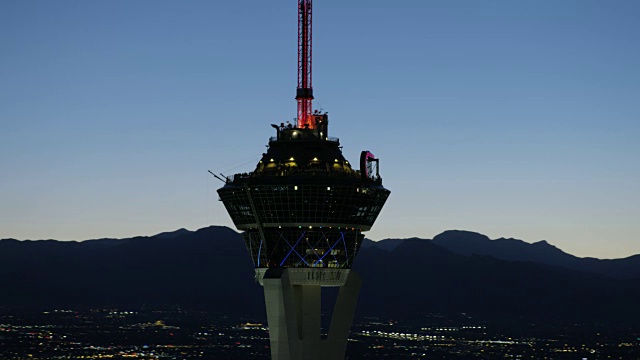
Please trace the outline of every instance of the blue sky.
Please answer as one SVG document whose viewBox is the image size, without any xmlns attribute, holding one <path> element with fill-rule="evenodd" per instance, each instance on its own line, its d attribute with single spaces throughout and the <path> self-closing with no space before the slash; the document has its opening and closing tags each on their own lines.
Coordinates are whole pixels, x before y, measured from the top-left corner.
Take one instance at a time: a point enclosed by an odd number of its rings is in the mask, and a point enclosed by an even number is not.
<svg viewBox="0 0 640 360">
<path fill-rule="evenodd" d="M 330 113 L 330 135 L 340 137 L 346 157 L 354 162 L 361 150 L 370 150 L 381 159 L 382 177 L 392 193 L 369 238 L 416 237 L 430 238 L 448 228 L 477 231 L 492 237 L 516 237 L 532 243 L 544 239 L 578 256 L 624 257 L 640 251 L 640 1 L 441 1 L 315 0 L 314 5 L 314 104 Z M 3 0 L 0 9 L 0 238 L 81 240 L 91 238 L 145 235 L 182 228 L 195 229 L 213 224 L 233 226 L 215 191 L 221 185 L 206 170 L 229 173 L 252 170 L 273 131 L 269 125 L 295 118 L 297 10 L 295 1 L 45 1 Z"/>
</svg>

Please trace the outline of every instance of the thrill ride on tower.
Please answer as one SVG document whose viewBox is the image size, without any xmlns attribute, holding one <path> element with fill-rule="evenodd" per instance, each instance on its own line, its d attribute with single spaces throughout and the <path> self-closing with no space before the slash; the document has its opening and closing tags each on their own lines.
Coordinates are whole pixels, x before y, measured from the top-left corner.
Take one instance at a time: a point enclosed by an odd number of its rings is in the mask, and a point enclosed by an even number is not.
<svg viewBox="0 0 640 360">
<path fill-rule="evenodd" d="M 312 0 L 298 0 L 298 85 L 296 97 L 298 108 L 296 124 L 272 124 L 277 134 L 270 139 L 268 147 L 253 172 L 228 176 L 218 193 L 236 227 L 244 232 L 244 240 L 255 266 L 257 280 L 264 288 L 270 333 L 272 359 L 343 359 L 350 327 L 360 285 L 359 277 L 350 269 L 364 237 L 363 232 L 371 228 L 390 193 L 383 185 L 378 169 L 379 161 L 368 151 L 362 152 L 358 163 L 353 166 L 342 154 L 339 140 L 328 136 L 328 114 L 312 110 L 313 93 L 311 67 Z M 327 337 L 320 338 L 320 288 L 324 286 L 339 286 L 340 289 Z"/>
</svg>

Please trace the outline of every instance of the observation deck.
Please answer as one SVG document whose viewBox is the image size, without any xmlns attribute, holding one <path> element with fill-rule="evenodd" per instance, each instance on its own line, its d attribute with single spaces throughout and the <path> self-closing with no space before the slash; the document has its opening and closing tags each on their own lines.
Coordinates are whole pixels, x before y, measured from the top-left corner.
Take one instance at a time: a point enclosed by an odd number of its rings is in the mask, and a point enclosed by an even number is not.
<svg viewBox="0 0 640 360">
<path fill-rule="evenodd" d="M 362 232 L 370 229 L 380 212 L 390 192 L 382 186 L 382 180 L 378 173 L 378 161 L 367 151 L 362 152 L 359 168 L 355 170 L 342 154 L 339 139 L 327 137 L 327 114 L 316 116 L 316 127 L 312 129 L 273 125 L 278 135 L 270 139 L 267 152 L 263 154 L 254 171 L 227 177 L 225 185 L 217 191 L 237 229 L 245 231 L 244 238 L 256 268 L 275 267 L 309 267 L 350 268 L 364 236 Z"/>
</svg>

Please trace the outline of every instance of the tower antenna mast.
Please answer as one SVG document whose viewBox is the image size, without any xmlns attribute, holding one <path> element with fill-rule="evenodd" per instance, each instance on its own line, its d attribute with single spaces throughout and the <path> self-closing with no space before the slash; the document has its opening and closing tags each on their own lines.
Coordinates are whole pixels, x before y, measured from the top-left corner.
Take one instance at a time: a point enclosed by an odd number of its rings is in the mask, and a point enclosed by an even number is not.
<svg viewBox="0 0 640 360">
<path fill-rule="evenodd" d="M 297 126 L 300 128 L 314 128 L 315 124 L 312 123 L 311 118 L 313 94 L 312 81 L 312 0 L 298 0 L 298 79 L 296 101 L 297 99 Z"/>
</svg>

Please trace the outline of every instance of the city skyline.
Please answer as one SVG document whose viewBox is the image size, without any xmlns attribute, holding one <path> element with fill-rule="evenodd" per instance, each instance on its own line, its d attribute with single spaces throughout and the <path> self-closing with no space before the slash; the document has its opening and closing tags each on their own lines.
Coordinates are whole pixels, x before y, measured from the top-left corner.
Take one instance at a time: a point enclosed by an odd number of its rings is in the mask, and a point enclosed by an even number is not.
<svg viewBox="0 0 640 360">
<path fill-rule="evenodd" d="M 361 150 L 369 150 L 381 159 L 381 175 L 392 194 L 375 227 L 365 235 L 371 239 L 430 237 L 449 229 L 463 229 L 485 234 L 491 238 L 515 237 L 532 243 L 543 239 L 574 255 L 616 259 L 640 253 L 640 197 L 639 126 L 640 62 L 638 3 L 632 1 L 600 2 L 440 2 L 406 1 L 402 3 L 318 0 L 314 4 L 314 105 L 330 113 L 332 136 L 340 137 L 346 159 L 355 162 Z M 185 5 L 166 1 L 29 3 L 7 0 L 0 5 L 0 38 L 5 49 L 0 59 L 0 168 L 0 238 L 78 240 L 153 234 L 185 227 L 192 230 L 210 225 L 233 226 L 215 192 L 221 184 L 206 171 L 228 174 L 252 170 L 273 131 L 268 124 L 292 121 L 295 116 L 296 26 L 294 2 L 191 2 Z"/>
</svg>

